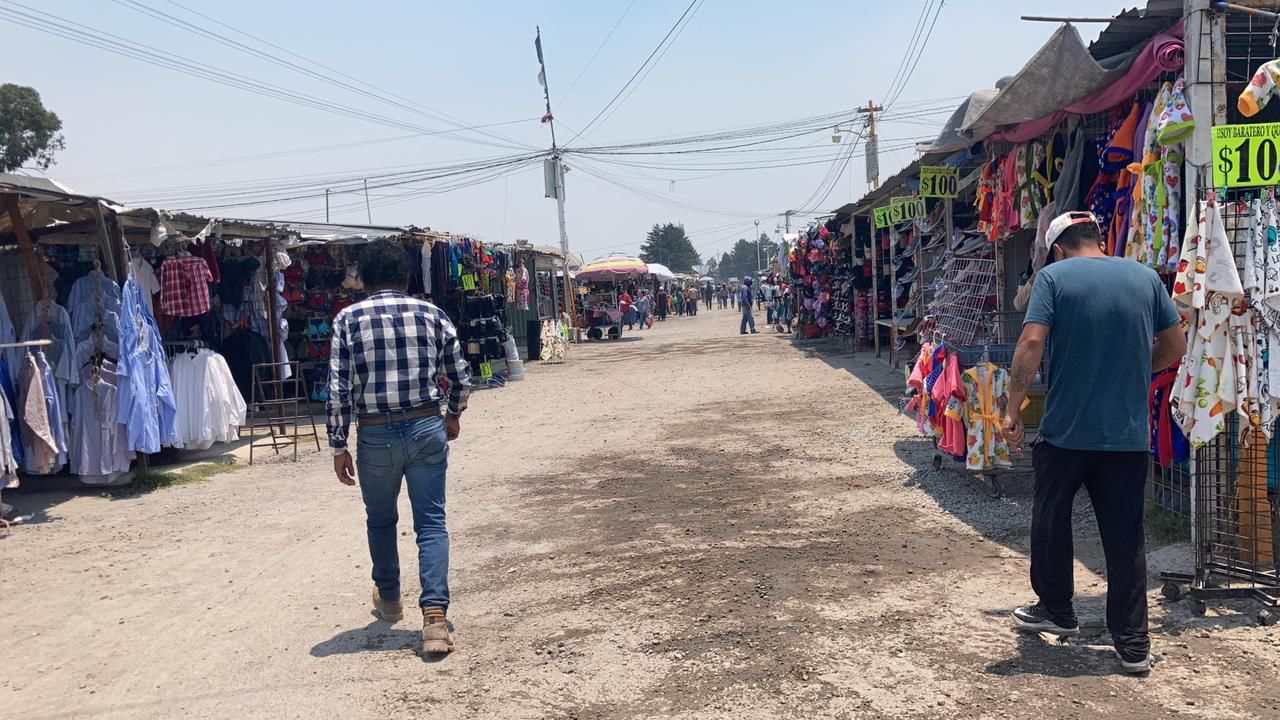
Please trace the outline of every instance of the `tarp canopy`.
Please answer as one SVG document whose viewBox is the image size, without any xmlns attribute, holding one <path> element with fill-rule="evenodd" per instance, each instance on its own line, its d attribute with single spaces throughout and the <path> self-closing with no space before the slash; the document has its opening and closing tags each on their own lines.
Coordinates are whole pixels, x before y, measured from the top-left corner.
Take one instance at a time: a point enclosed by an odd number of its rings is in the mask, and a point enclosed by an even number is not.
<svg viewBox="0 0 1280 720">
<path fill-rule="evenodd" d="M 650 272 L 647 264 L 637 258 L 621 255 L 608 255 L 589 262 L 580 269 L 577 274 L 577 279 L 586 281 L 599 280 L 614 280 L 646 275 Z"/>
<path fill-rule="evenodd" d="M 1136 49 L 1102 61 L 1095 60 L 1073 24 L 1063 24 L 979 114 L 968 111 L 965 124 L 959 129 L 973 139 L 983 139 L 1002 127 L 1040 118 L 1088 96 L 1118 79 L 1136 57 Z"/>
<path fill-rule="evenodd" d="M 657 263 L 647 263 L 649 274 L 661 281 L 669 281 L 675 279 L 675 274 L 665 265 Z"/>
</svg>

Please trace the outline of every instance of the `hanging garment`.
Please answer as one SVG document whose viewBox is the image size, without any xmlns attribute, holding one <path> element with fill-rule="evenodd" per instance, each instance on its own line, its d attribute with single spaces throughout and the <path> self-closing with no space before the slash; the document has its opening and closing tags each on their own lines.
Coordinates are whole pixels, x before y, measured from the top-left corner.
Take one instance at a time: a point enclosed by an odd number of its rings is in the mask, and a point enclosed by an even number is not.
<svg viewBox="0 0 1280 720">
<path fill-rule="evenodd" d="M 69 390 L 76 380 L 74 357 L 76 343 L 69 313 L 61 306 L 47 299 L 37 303 L 28 317 L 22 335 L 23 341 L 50 340 L 51 344 L 42 348 L 45 356 L 52 370 L 62 415 L 61 419 L 64 424 L 70 422 L 70 397 Z"/>
<path fill-rule="evenodd" d="M 1280 60 L 1274 60 L 1263 64 L 1257 69 L 1250 82 L 1238 98 L 1238 110 L 1244 117 L 1249 118 L 1257 114 L 1265 107 L 1280 85 Z"/>
<path fill-rule="evenodd" d="M 0 294 L 0 345 L 16 343 L 17 339 L 16 329 L 12 321 L 2 294 Z M 6 348 L 0 350 L 0 357 L 6 360 L 10 368 L 20 368 L 22 362 L 23 354 L 20 348 Z"/>
<path fill-rule="evenodd" d="M 171 360 L 170 370 L 175 392 L 179 441 L 175 446 L 190 449 L 206 449 L 215 443 L 236 441 L 239 436 L 239 428 L 245 424 L 247 408 L 229 368 L 223 357 L 206 349 L 195 353 L 180 353 Z"/>
<path fill-rule="evenodd" d="M 907 405 L 906 412 L 915 414 L 918 429 L 921 434 L 928 434 L 926 429 L 927 425 L 929 396 L 925 388 L 925 380 L 931 373 L 934 347 L 930 342 L 923 343 L 914 363 L 912 371 L 908 377 L 907 386 L 915 391 Z"/>
<path fill-rule="evenodd" d="M 1001 426 L 1008 398 L 1008 371 L 988 363 L 968 369 L 962 376 L 962 388 L 966 398 L 961 415 L 967 430 L 966 442 L 967 448 L 966 469 L 978 471 L 1011 467 L 1012 463 L 1007 445 L 1001 434 Z"/>
<path fill-rule="evenodd" d="M 1195 448 L 1202 447 L 1226 429 L 1226 416 L 1233 411 L 1239 414 L 1241 432 L 1246 432 L 1261 422 L 1251 390 L 1250 372 L 1254 359 L 1252 328 L 1241 282 L 1218 204 L 1212 200 L 1198 203 L 1197 233 L 1188 231 L 1174 288 L 1174 300 L 1193 311 L 1192 331 L 1187 352 L 1183 359 L 1171 404 L 1175 419 Z"/>
<path fill-rule="evenodd" d="M 87 366 L 81 369 L 78 387 L 75 397 L 76 404 L 70 436 L 70 468 L 72 473 L 80 476 L 81 482 L 91 485 L 110 485 L 130 468 L 131 460 L 126 427 L 117 420 L 119 376 L 111 370 L 112 364 L 106 361 L 101 367 Z"/>
<path fill-rule="evenodd" d="M 18 373 L 14 371 L 24 366 L 10 366 L 7 359 L 4 355 L 0 355 L 0 393 L 4 398 L 12 413 L 14 418 L 8 429 L 10 449 L 18 465 L 22 465 L 25 457 L 20 419 L 20 411 L 22 407 L 19 403 L 18 380 Z"/>
<path fill-rule="evenodd" d="M 1170 401 L 1178 374 L 1178 368 L 1171 368 L 1154 375 L 1149 393 L 1149 403 L 1152 455 L 1160 467 L 1168 468 L 1187 462 L 1189 458 L 1189 445 L 1185 436 L 1175 423 L 1172 415 Z"/>
<path fill-rule="evenodd" d="M 420 263 L 423 282 L 423 293 L 428 297 L 432 297 L 434 282 L 435 280 L 433 275 L 431 262 L 433 241 L 427 240 L 422 245 L 420 249 Z"/>
<path fill-rule="evenodd" d="M 21 422 L 26 471 L 33 474 L 49 474 L 55 472 L 59 451 L 54 431 L 57 415 L 51 414 L 48 400 L 45 396 L 46 388 L 41 369 L 34 355 L 29 353 L 25 359 L 19 382 L 19 417 Z"/>
<path fill-rule="evenodd" d="M 200 316 L 208 312 L 210 308 L 209 284 L 213 279 L 213 275 L 205 260 L 186 251 L 181 251 L 165 259 L 160 268 L 161 291 L 160 296 L 160 309 L 163 314 L 180 318 Z"/>
<path fill-rule="evenodd" d="M 959 356 L 952 354 L 945 361 L 944 370 L 935 383 L 930 393 L 932 401 L 942 409 L 941 431 L 938 443 L 938 449 L 957 459 L 963 460 L 966 456 L 966 432 L 963 421 L 963 405 L 966 399 L 961 378 Z"/>
<path fill-rule="evenodd" d="M 18 459 L 15 455 L 11 430 L 17 423 L 17 419 L 13 409 L 4 393 L 0 393 L 0 489 L 6 489 L 18 486 L 18 473 L 20 469 Z"/>
<path fill-rule="evenodd" d="M 1273 396 L 1273 389 L 1280 392 L 1280 357 L 1272 362 L 1269 351 L 1274 347 L 1280 352 L 1280 239 L 1277 235 L 1278 229 L 1277 203 L 1272 195 L 1265 200 L 1253 200 L 1249 206 L 1243 286 L 1248 298 L 1254 339 L 1251 378 L 1251 396 L 1257 399 L 1257 425 L 1269 440 L 1272 436 L 1275 421 L 1280 415 L 1280 398 Z"/>
<path fill-rule="evenodd" d="M 523 311 L 528 311 L 530 308 L 530 278 L 528 268 L 522 265 L 518 269 L 516 275 L 516 301 L 517 309 Z"/>
<path fill-rule="evenodd" d="M 175 399 L 157 325 L 141 300 L 141 288 L 131 277 L 126 283 L 123 295 L 120 331 L 120 355 L 116 372 L 122 378 L 118 386 L 117 407 L 117 421 L 127 426 L 130 450 L 151 454 L 158 452 L 161 446 L 177 443 Z"/>
<path fill-rule="evenodd" d="M 140 256 L 132 259 L 129 263 L 129 274 L 137 279 L 142 290 L 143 300 L 149 310 L 154 314 L 153 296 L 160 292 L 161 285 L 150 262 Z"/>
<path fill-rule="evenodd" d="M 76 280 L 71 289 L 66 307 L 71 317 L 73 329 L 77 340 L 81 340 L 88 335 L 92 327 L 108 312 L 120 312 L 121 291 L 118 285 L 99 270 L 94 270 L 83 277 Z"/>
</svg>

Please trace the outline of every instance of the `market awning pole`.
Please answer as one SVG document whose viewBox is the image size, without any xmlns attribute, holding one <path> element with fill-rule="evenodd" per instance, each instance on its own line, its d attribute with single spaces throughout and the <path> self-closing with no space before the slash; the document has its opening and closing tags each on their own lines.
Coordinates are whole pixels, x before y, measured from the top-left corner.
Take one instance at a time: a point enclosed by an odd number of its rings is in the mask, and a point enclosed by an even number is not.
<svg viewBox="0 0 1280 720">
<path fill-rule="evenodd" d="M 43 276 L 40 271 L 35 255 L 33 245 L 21 213 L 17 195 L 8 194 L 4 196 L 4 202 L 20 249 L 23 255 L 37 302 L 46 298 Z"/>
</svg>

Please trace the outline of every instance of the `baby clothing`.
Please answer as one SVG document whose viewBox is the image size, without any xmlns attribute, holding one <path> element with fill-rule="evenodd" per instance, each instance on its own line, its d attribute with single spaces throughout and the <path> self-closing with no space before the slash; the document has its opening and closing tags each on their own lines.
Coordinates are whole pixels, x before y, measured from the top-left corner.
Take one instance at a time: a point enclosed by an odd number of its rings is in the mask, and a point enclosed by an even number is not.
<svg viewBox="0 0 1280 720">
<path fill-rule="evenodd" d="M 1266 106 L 1272 95 L 1277 92 L 1277 86 L 1280 81 L 1280 60 L 1273 60 L 1260 66 L 1246 88 L 1238 98 L 1238 110 L 1246 117 L 1252 117 L 1260 112 Z"/>
</svg>

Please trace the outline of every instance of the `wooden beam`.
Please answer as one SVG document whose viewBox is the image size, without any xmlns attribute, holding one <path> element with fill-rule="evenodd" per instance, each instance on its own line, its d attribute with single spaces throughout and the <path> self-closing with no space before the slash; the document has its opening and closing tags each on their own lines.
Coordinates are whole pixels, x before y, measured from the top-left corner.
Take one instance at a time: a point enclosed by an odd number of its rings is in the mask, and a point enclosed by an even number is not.
<svg viewBox="0 0 1280 720">
<path fill-rule="evenodd" d="M 34 247 L 22 217 L 17 194 L 6 194 L 3 199 L 17 240 L 25 261 L 30 279 L 37 301 L 43 301 L 46 297 L 44 278 L 34 251 Z"/>
</svg>

